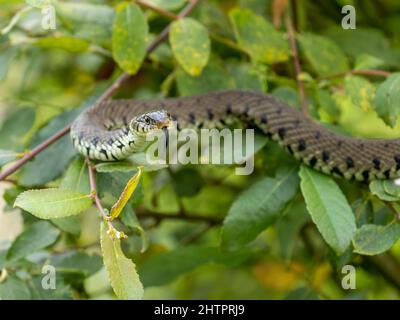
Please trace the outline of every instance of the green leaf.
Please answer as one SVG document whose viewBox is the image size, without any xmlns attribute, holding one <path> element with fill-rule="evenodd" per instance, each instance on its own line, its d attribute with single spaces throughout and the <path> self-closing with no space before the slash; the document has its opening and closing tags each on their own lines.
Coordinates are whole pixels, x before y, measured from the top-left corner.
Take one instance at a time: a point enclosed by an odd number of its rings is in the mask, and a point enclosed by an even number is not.
<svg viewBox="0 0 400 320">
<path fill-rule="evenodd" d="M 272 91 L 272 95 L 277 97 L 284 102 L 298 109 L 301 109 L 301 101 L 297 91 L 290 87 L 282 86 L 280 86 Z"/>
<path fill-rule="evenodd" d="M 242 89 L 249 89 L 257 91 L 264 92 L 267 90 L 266 74 L 266 70 L 260 66 L 255 66 L 245 63 L 228 63 L 227 67 L 230 73 L 233 77 L 235 81 L 237 88 Z"/>
<path fill-rule="evenodd" d="M 83 22 L 97 25 L 110 26 L 112 23 L 114 16 L 114 12 L 113 8 L 105 5 L 95 4 L 91 3 L 77 2 L 73 2 L 57 1 L 53 3 L 56 7 L 57 15 L 60 15 L 64 18 L 70 19 L 75 22 Z"/>
<path fill-rule="evenodd" d="M 177 84 L 179 92 L 181 96 L 188 96 L 200 93 L 204 93 L 217 90 L 230 89 L 235 87 L 234 79 L 230 75 L 218 62 L 211 60 L 199 76 L 195 77 L 191 76 L 185 72 L 180 68 L 177 69 L 176 76 Z"/>
<path fill-rule="evenodd" d="M 343 253 L 349 246 L 354 233 L 356 229 L 355 218 L 353 213 L 344 195 L 332 178 L 304 166 L 302 166 L 299 173 L 301 180 L 300 184 L 302 193 L 304 197 L 308 211 L 313 221 L 325 240 L 334 250 L 338 254 Z"/>
<path fill-rule="evenodd" d="M 55 142 L 48 148 L 39 153 L 34 159 L 23 166 L 20 172 L 20 183 L 25 186 L 41 185 L 46 183 L 61 175 L 72 158 L 76 153 L 71 142 L 69 135 L 66 135 Z M 49 123 L 37 132 L 30 142 L 29 148 L 32 149 L 45 140 L 72 122 L 82 110 L 82 107 L 71 111 L 64 112 L 50 121 Z"/>
<path fill-rule="evenodd" d="M 391 223 L 391 224 L 384 226 L 370 224 L 364 225 L 359 229 L 355 233 L 353 238 L 354 252 L 365 255 L 376 255 L 384 252 L 388 250 L 393 246 L 396 241 L 400 239 L 400 223 Z"/>
<path fill-rule="evenodd" d="M 48 222 L 44 221 L 40 221 L 33 224 L 24 230 L 14 241 L 9 249 L 7 253 L 7 261 L 15 261 L 47 247 L 55 242 L 60 234 L 60 231 Z"/>
<path fill-rule="evenodd" d="M 121 161 L 119 162 L 105 162 L 99 163 L 95 165 L 96 172 L 109 173 L 117 171 L 124 172 L 128 172 L 135 171 L 137 170 L 137 166 L 135 166 L 131 163 L 126 161 Z"/>
<path fill-rule="evenodd" d="M 34 7 L 38 8 L 42 8 L 47 5 L 50 4 L 50 0 L 25 0 L 26 3 Z"/>
<path fill-rule="evenodd" d="M 68 251 L 55 256 L 51 257 L 49 264 L 55 267 L 57 272 L 78 273 L 82 274 L 85 278 L 92 275 L 101 269 L 103 265 L 102 260 L 100 256 L 96 254 L 89 254 L 84 252 L 72 251 Z"/>
<path fill-rule="evenodd" d="M 190 18 L 183 18 L 172 23 L 169 34 L 169 38 L 174 56 L 178 62 L 186 72 L 193 76 L 199 75 L 208 62 L 210 54 L 210 41 L 207 29 L 201 24 L 195 20 Z"/>
<path fill-rule="evenodd" d="M 19 155 L 20 154 L 13 151 L 7 150 L 0 150 L 0 167 L 9 162 L 13 161 L 17 159 Z"/>
<path fill-rule="evenodd" d="M 298 182 L 297 169 L 293 167 L 291 168 L 284 168 L 279 172 L 275 178 L 266 177 L 253 185 L 241 195 L 236 200 L 232 205 L 224 221 L 222 232 L 222 244 L 226 246 L 233 247 L 242 245 L 254 239 L 257 235 L 274 222 L 288 201 L 294 197 L 298 187 Z"/>
<path fill-rule="evenodd" d="M 178 277 L 192 270 L 201 265 L 211 263 L 220 263 L 232 266 L 238 265 L 249 259 L 252 254 L 248 249 L 242 249 L 238 251 L 230 252 L 221 251 L 219 247 L 199 246 L 192 245 L 187 247 L 179 248 L 172 251 L 161 253 L 154 256 L 144 262 L 140 269 L 140 276 L 145 286 L 158 286 L 166 284 Z"/>
<path fill-rule="evenodd" d="M 65 189 L 49 188 L 50 189 L 33 190 L 29 190 L 22 193 L 18 196 L 14 204 L 14 207 L 19 207 L 29 212 L 35 216 L 42 219 L 49 219 L 66 217 L 78 214 L 90 208 L 92 201 L 91 196 L 72 190 Z"/>
<path fill-rule="evenodd" d="M 386 193 L 394 196 L 400 198 L 400 187 L 396 182 L 396 180 L 383 180 L 383 187 Z"/>
<path fill-rule="evenodd" d="M 180 8 L 188 1 L 186 0 L 146 0 L 146 2 L 153 5 L 154 6 L 162 8 L 168 10 L 175 10 Z"/>
<path fill-rule="evenodd" d="M 114 196 L 114 197 L 118 199 L 123 191 L 125 187 L 128 182 L 132 177 L 132 172 L 122 172 L 117 171 L 110 173 L 98 173 L 96 176 L 96 181 L 99 194 L 101 195 L 107 192 Z M 136 191 L 133 196 L 129 201 L 134 204 L 138 203 L 142 199 L 143 195 L 142 188 L 142 184 L 140 181 L 137 187 L 136 186 Z"/>
<path fill-rule="evenodd" d="M 85 39 L 92 43 L 94 42 L 109 47 L 112 33 L 112 25 L 114 17 L 114 10 L 112 7 L 104 5 L 80 2 L 65 2 L 57 1 L 52 3 L 55 7 L 57 13 L 57 17 L 61 18 L 63 24 L 66 25 L 75 37 Z"/>
<path fill-rule="evenodd" d="M 349 68 L 349 64 L 347 58 L 341 50 L 335 43 L 328 39 L 323 37 L 311 34 L 305 34 L 297 36 L 301 47 L 307 59 L 310 63 L 316 73 L 321 76 L 326 76 L 347 71 Z"/>
<path fill-rule="evenodd" d="M 384 122 L 392 127 L 396 126 L 398 116 L 400 113 L 400 106 L 398 102 L 400 101 L 400 73 L 394 73 L 390 76 L 378 87 L 374 101 L 375 110 L 379 116 Z"/>
<path fill-rule="evenodd" d="M 359 76 L 355 76 L 349 75 L 351 76 L 346 76 L 344 82 L 347 95 L 351 98 L 353 104 L 361 108 L 365 112 L 366 112 L 372 109 L 372 101 L 375 95 L 375 87 L 367 80 Z"/>
<path fill-rule="evenodd" d="M 385 180 L 374 180 L 370 182 L 369 186 L 371 193 L 372 193 L 382 200 L 387 201 L 398 201 L 400 197 L 400 194 L 397 193 L 394 188 L 394 186 L 390 185 L 395 183 Z M 386 184 L 386 189 L 385 187 Z"/>
<path fill-rule="evenodd" d="M 23 281 L 16 277 L 12 276 L 8 276 L 6 280 L 4 282 L 0 283 L 0 300 L 28 300 L 32 297 L 31 296 L 28 286 Z"/>
<path fill-rule="evenodd" d="M 121 222 L 126 226 L 133 229 L 136 233 L 140 236 L 142 244 L 141 249 L 141 253 L 144 253 L 147 249 L 149 245 L 149 239 L 148 235 L 145 230 L 144 230 L 137 217 L 130 206 L 126 206 L 122 212 L 120 216 Z"/>
<path fill-rule="evenodd" d="M 84 52 L 89 48 L 89 43 L 82 39 L 72 37 L 64 36 L 60 36 L 56 37 L 44 37 L 37 39 L 34 43 L 36 46 L 47 49 L 59 49 L 67 51 L 73 53 L 77 53 Z"/>
<path fill-rule="evenodd" d="M 264 62 L 270 64 L 286 61 L 289 57 L 289 48 L 287 40 L 285 40 L 282 34 L 275 30 L 273 26 L 262 17 L 253 13 L 251 10 L 247 9 L 235 8 L 228 13 L 234 28 L 235 35 L 240 47 L 250 55 L 255 62 Z"/>
<path fill-rule="evenodd" d="M 105 223 L 101 223 L 100 237 L 103 259 L 110 281 L 112 287 L 116 295 L 119 299 L 130 300 L 137 300 L 142 299 L 144 291 L 143 290 L 143 286 L 136 271 L 135 264 L 129 259 L 124 256 L 121 248 L 119 239 L 112 239 L 107 233 L 107 227 Z"/>
<path fill-rule="evenodd" d="M 0 52 L 0 81 L 3 81 L 6 77 L 8 73 L 8 71 L 12 62 L 16 56 L 18 51 L 16 47 L 12 47 Z"/>
<path fill-rule="evenodd" d="M 13 186 L 15 187 L 10 187 L 5 189 L 3 194 L 3 198 L 6 203 L 6 205 L 4 208 L 4 212 L 13 210 L 13 206 L 16 199 L 18 195 L 24 191 L 26 190 L 22 187 L 18 186 Z"/>
<path fill-rule="evenodd" d="M 66 173 L 61 182 L 59 186 L 60 189 L 67 189 L 72 190 L 86 194 L 90 194 L 90 185 L 88 172 L 86 163 L 82 158 L 78 158 L 72 162 L 68 168 Z"/>
<path fill-rule="evenodd" d="M 380 67 L 385 63 L 382 59 L 376 57 L 369 54 L 364 54 L 364 53 L 357 56 L 354 69 L 358 70 L 367 69 L 374 69 Z"/>
<path fill-rule="evenodd" d="M 383 60 L 387 66 L 398 66 L 398 62 L 393 59 L 389 41 L 385 36 L 382 30 L 368 28 L 362 28 L 357 26 L 357 29 L 351 30 L 351 32 L 340 27 L 330 28 L 325 34 L 330 38 L 347 54 L 356 59 L 358 56 L 367 54 Z"/>
<path fill-rule="evenodd" d="M 25 138 L 28 132 L 33 125 L 35 117 L 35 110 L 32 108 L 20 108 L 7 115 L 2 124 L 0 130 L 0 148 L 5 149 L 11 149 L 17 151 L 23 151 L 25 144 Z"/>
<path fill-rule="evenodd" d="M 279 219 L 276 225 L 276 229 L 277 235 L 279 242 L 281 254 L 286 261 L 290 261 L 294 247 L 296 243 L 297 237 L 301 227 L 310 219 L 305 206 L 304 203 L 297 203 L 293 204 L 293 201 L 286 209 L 282 215 Z"/>
<path fill-rule="evenodd" d="M 205 182 L 199 171 L 194 168 L 189 167 L 183 168 L 176 172 L 172 173 L 172 184 L 177 195 L 181 197 L 192 197 L 198 194 L 202 188 L 205 184 Z"/>
<path fill-rule="evenodd" d="M 334 100 L 328 90 L 318 89 L 316 91 L 316 99 L 318 103 L 319 106 L 330 115 L 334 117 L 338 117 L 339 115 L 339 110 Z"/>
<path fill-rule="evenodd" d="M 74 298 L 73 293 L 70 287 L 71 286 L 67 284 L 62 277 L 56 277 L 55 284 L 55 289 L 49 290 L 44 289 L 42 285 L 43 274 L 32 277 L 31 281 L 29 282 L 31 294 L 31 300 L 71 300 Z"/>
<path fill-rule="evenodd" d="M 146 54 L 146 46 L 148 34 L 148 25 L 144 15 L 140 8 L 136 4 L 122 3 L 117 8 L 117 12 L 114 20 L 113 27 L 112 41 L 113 55 L 114 59 L 123 70 L 131 74 L 135 74 L 141 66 Z"/>
<path fill-rule="evenodd" d="M 80 223 L 77 217 L 75 216 L 71 216 L 69 217 L 61 218 L 51 219 L 51 222 L 55 225 L 61 230 L 76 236 L 80 236 L 79 235 L 81 231 Z"/>
</svg>

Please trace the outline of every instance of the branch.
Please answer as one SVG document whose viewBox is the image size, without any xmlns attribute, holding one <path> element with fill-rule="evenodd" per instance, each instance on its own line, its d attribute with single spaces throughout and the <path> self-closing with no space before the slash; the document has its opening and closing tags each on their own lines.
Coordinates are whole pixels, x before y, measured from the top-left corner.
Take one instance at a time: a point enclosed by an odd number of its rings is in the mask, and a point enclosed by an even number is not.
<svg viewBox="0 0 400 320">
<path fill-rule="evenodd" d="M 7 169 L 0 173 L 0 182 L 16 171 L 26 163 L 48 147 L 53 143 L 68 133 L 70 129 L 70 124 L 40 144 L 30 151 L 25 154 L 22 158 L 18 160 L 10 166 Z M 130 78 L 130 74 L 124 73 L 97 99 L 96 103 L 100 103 L 108 99 L 115 94 L 118 89 L 126 80 Z M 147 48 L 147 56 L 152 52 L 167 38 L 170 27 L 170 25 L 168 25 Z M 178 14 L 177 18 L 183 18 L 191 12 L 198 2 L 198 0 L 191 0 L 189 4 Z"/>
<path fill-rule="evenodd" d="M 362 69 L 358 70 L 353 70 L 345 72 L 343 72 L 327 76 L 321 77 L 320 77 L 316 80 L 322 80 L 345 76 L 350 75 L 360 75 L 375 76 L 388 77 L 392 74 L 390 72 L 382 70 L 365 69 Z"/>
<path fill-rule="evenodd" d="M 290 17 L 289 13 L 287 13 L 285 18 L 286 28 L 288 33 L 289 41 L 291 49 L 291 54 L 292 54 L 295 72 L 296 82 L 297 80 L 299 94 L 302 106 L 302 110 L 304 115 L 308 115 L 307 104 L 305 92 L 304 85 L 300 77 L 301 71 L 302 73 L 298 52 L 293 24 Z"/>
<path fill-rule="evenodd" d="M 400 221 L 400 213 L 394 206 L 391 202 L 387 201 L 383 201 L 386 205 L 392 212 L 393 213 L 394 219 L 395 222 Z"/>
<path fill-rule="evenodd" d="M 40 144 L 30 151 L 26 153 L 23 157 L 18 160 L 12 165 L 0 173 L 0 181 L 4 180 L 10 175 L 20 168 L 21 167 L 27 162 L 34 157 L 53 143 L 62 137 L 67 133 L 69 132 L 70 128 L 70 126 L 68 126 L 63 129 Z"/>
<path fill-rule="evenodd" d="M 94 176 L 94 171 L 89 159 L 87 157 L 85 160 L 87 165 L 89 176 L 90 187 L 92 196 L 97 208 L 101 214 L 103 218 L 103 220 L 109 222 L 109 216 L 106 214 L 98 196 L 97 189 L 96 191 L 96 186 Z"/>
<path fill-rule="evenodd" d="M 141 6 L 147 9 L 149 9 L 157 13 L 170 19 L 174 20 L 178 19 L 178 16 L 164 9 L 153 5 L 142 0 L 135 0 L 136 3 Z"/>
<path fill-rule="evenodd" d="M 184 212 L 184 214 L 167 214 L 155 212 L 141 207 L 134 208 L 138 218 L 152 218 L 158 220 L 168 219 L 181 220 L 197 222 L 207 222 L 211 226 L 222 224 L 223 219 L 210 216 L 202 216 Z"/>
<path fill-rule="evenodd" d="M 377 268 L 382 276 L 390 283 L 394 286 L 400 291 L 400 272 L 399 274 L 400 267 L 400 263 L 396 257 L 389 252 L 387 252 L 382 254 L 373 256 L 366 256 L 365 258 Z"/>
<path fill-rule="evenodd" d="M 181 239 L 179 243 L 181 245 L 188 245 L 194 242 L 206 233 L 212 226 L 213 225 L 207 224 L 203 225 L 200 225 L 200 228 L 191 234 L 189 234 Z"/>
</svg>

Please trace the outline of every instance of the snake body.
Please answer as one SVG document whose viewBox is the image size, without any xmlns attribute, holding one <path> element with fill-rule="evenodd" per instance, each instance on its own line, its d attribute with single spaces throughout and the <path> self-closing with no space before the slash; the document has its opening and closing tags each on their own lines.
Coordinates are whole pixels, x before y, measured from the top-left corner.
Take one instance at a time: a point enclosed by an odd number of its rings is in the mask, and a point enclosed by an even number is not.
<svg viewBox="0 0 400 320">
<path fill-rule="evenodd" d="M 231 120 L 239 119 L 249 126 L 260 130 L 277 142 L 295 157 L 307 165 L 325 173 L 361 181 L 380 179 L 393 179 L 400 176 L 400 139 L 367 139 L 343 136 L 332 132 L 313 121 L 296 109 L 289 106 L 273 96 L 257 92 L 237 90 L 226 90 L 228 91 L 215 92 L 187 97 L 147 100 L 115 100 L 97 104 L 86 110 L 75 120 L 71 128 L 72 142 L 79 152 L 90 158 L 106 161 L 121 160 L 142 149 L 144 139 L 129 126 L 130 121 L 139 115 L 147 113 L 152 110 L 167 110 L 178 125 L 178 129 L 187 128 L 208 128 L 223 127 Z"/>
</svg>

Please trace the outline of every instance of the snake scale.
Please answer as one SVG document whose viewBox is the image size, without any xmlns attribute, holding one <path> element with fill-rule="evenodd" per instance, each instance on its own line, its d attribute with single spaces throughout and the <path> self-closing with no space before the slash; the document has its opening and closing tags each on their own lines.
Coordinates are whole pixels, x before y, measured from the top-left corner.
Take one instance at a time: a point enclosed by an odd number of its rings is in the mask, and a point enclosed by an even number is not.
<svg viewBox="0 0 400 320">
<path fill-rule="evenodd" d="M 72 125 L 71 130 L 72 142 L 79 152 L 92 159 L 107 161 L 123 159 L 143 148 L 143 136 L 149 129 L 167 127 L 170 116 L 178 125 L 178 130 L 184 128 L 212 128 L 225 126 L 230 120 L 235 119 L 245 122 L 247 126 L 258 129 L 276 141 L 298 159 L 307 165 L 325 173 L 361 181 L 380 179 L 393 179 L 400 176 L 400 139 L 367 139 L 343 136 L 326 129 L 275 97 L 264 93 L 241 90 L 228 90 L 186 97 L 146 100 L 120 100 L 108 101 L 92 106 L 79 115 Z"/>
</svg>

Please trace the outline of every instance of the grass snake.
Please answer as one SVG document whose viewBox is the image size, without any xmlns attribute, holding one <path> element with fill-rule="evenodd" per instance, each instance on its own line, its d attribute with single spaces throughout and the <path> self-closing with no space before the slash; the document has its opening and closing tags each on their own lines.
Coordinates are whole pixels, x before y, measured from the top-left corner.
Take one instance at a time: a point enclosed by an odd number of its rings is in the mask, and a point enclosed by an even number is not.
<svg viewBox="0 0 400 320">
<path fill-rule="evenodd" d="M 284 103 L 274 96 L 262 93 L 242 90 L 228 90 L 226 91 L 214 92 L 187 97 L 147 100 L 118 100 L 108 101 L 94 105 L 81 113 L 73 123 L 71 129 L 72 142 L 78 151 L 89 158 L 105 161 L 121 160 L 136 152 L 141 151 L 145 144 L 145 135 L 151 130 L 169 127 L 172 120 L 177 122 L 178 128 L 214 128 L 223 127 L 233 120 L 239 120 L 249 127 L 257 129 L 275 140 L 295 157 L 307 165 L 325 173 L 361 181 L 380 179 L 393 179 L 400 176 L 400 139 L 364 139 L 339 135 L 321 126 L 296 109 Z"/>
</svg>

